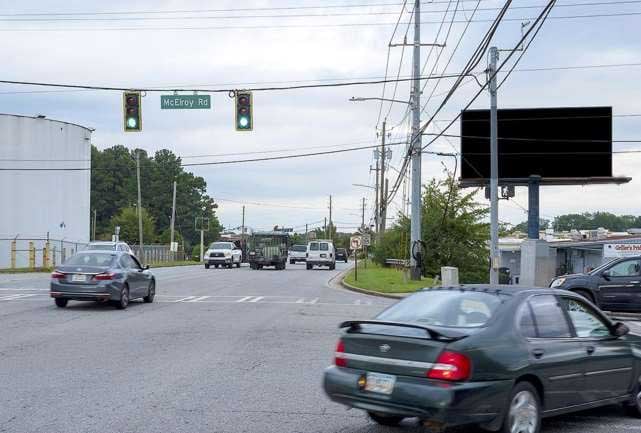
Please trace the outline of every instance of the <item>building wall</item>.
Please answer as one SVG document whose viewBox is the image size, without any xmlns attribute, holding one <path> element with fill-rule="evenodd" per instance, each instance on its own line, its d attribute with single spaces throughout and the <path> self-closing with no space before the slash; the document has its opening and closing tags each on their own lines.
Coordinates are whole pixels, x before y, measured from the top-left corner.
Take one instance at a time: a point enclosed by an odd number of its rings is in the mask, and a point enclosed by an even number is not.
<svg viewBox="0 0 641 433">
<path fill-rule="evenodd" d="M 33 239 L 34 245 L 39 251 L 43 248 L 47 238 L 63 244 L 83 244 L 89 242 L 90 230 L 90 202 L 91 130 L 80 126 L 48 119 L 0 114 L 0 168 L 7 168 L 16 170 L 0 170 L 0 197 L 2 201 L 0 208 L 0 268 L 10 267 L 11 240 L 18 238 L 18 249 L 25 249 L 29 239 Z M 28 253 L 20 251 L 17 255 L 17 267 L 26 267 L 28 263 Z M 73 171 L 30 171 L 17 169 L 37 169 L 41 168 L 70 169 L 84 169 Z"/>
</svg>

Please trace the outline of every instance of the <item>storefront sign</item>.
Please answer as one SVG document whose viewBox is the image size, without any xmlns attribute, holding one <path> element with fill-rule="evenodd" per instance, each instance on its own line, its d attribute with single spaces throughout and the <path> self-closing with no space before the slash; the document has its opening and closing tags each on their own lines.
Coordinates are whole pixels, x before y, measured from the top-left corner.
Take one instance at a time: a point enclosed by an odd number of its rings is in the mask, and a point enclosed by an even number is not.
<svg viewBox="0 0 641 433">
<path fill-rule="evenodd" d="M 641 243 L 628 243 L 626 244 L 621 243 L 617 244 L 604 244 L 603 257 L 606 258 L 612 258 L 634 256 L 641 256 Z"/>
</svg>

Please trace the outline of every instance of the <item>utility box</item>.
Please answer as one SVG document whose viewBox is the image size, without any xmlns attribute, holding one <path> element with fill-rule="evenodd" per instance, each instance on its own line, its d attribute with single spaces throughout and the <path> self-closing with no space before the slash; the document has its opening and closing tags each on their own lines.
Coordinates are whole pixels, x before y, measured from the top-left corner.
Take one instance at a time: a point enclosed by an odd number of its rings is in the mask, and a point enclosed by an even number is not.
<svg viewBox="0 0 641 433">
<path fill-rule="evenodd" d="M 454 267 L 441 267 L 441 272 L 442 286 L 448 287 L 449 286 L 455 286 L 459 285 L 459 272 L 458 268 Z"/>
</svg>

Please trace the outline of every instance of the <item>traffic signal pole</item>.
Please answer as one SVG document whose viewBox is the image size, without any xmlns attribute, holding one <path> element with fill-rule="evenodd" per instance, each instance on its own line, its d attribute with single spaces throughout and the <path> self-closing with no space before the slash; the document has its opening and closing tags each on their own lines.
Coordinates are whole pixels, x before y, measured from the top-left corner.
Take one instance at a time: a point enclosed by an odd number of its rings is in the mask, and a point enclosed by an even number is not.
<svg viewBox="0 0 641 433">
<path fill-rule="evenodd" d="M 420 280 L 422 272 L 422 265 L 416 258 L 421 258 L 421 254 L 417 254 L 421 248 L 421 213 L 422 209 L 421 198 L 421 160 L 422 142 L 420 128 L 420 113 L 421 109 L 420 104 L 420 39 L 421 17 L 420 12 L 421 0 L 415 0 L 414 13 L 414 23 L 413 70 L 413 80 L 411 100 L 412 119 L 411 136 L 411 171 L 412 175 L 411 190 L 411 231 L 410 254 L 410 275 L 412 280 Z"/>
<path fill-rule="evenodd" d="M 490 284 L 495 285 L 499 283 L 499 276 L 498 269 L 500 265 L 500 254 L 498 244 L 498 140 L 497 135 L 498 131 L 497 106 L 497 80 L 496 73 L 499 56 L 499 51 L 497 47 L 490 47 L 490 64 L 488 70 L 489 79 L 490 79 L 489 87 L 491 99 L 490 122 L 490 147 L 491 163 L 490 186 L 490 202 L 491 200 L 490 213 Z"/>
<path fill-rule="evenodd" d="M 142 207 L 141 200 L 141 193 L 140 170 L 140 152 L 138 149 L 136 152 L 136 161 L 138 198 L 138 211 L 139 233 L 140 258 L 144 264 L 145 258 L 144 252 L 143 235 Z"/>
</svg>

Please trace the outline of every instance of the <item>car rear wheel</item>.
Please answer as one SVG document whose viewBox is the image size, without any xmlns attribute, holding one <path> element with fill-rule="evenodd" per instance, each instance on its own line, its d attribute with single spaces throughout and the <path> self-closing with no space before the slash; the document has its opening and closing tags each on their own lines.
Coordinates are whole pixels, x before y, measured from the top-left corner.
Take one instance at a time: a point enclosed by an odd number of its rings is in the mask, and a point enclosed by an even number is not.
<svg viewBox="0 0 641 433">
<path fill-rule="evenodd" d="M 220 265 L 216 264 L 213 266 L 217 269 L 220 267 L 218 266 Z"/>
<path fill-rule="evenodd" d="M 294 260 L 290 260 L 289 263 L 291 264 L 295 264 L 295 261 Z"/>
<path fill-rule="evenodd" d="M 306 264 L 306 268 L 307 270 L 311 270 L 313 267 L 314 266 L 310 264 Z"/>
<path fill-rule="evenodd" d="M 143 299 L 145 303 L 151 303 L 154 301 L 155 293 L 155 283 L 156 282 L 152 281 L 148 290 L 148 294 Z"/>
<path fill-rule="evenodd" d="M 205 264 L 205 269 L 209 269 L 210 267 L 210 265 L 209 264 Z"/>
<path fill-rule="evenodd" d="M 539 433 L 541 426 L 541 408 L 539 395 L 535 387 L 528 382 L 519 382 L 513 389 L 511 394 L 501 432 L 504 433 Z"/>
<path fill-rule="evenodd" d="M 384 415 L 373 412 L 368 412 L 369 417 L 378 424 L 386 426 L 396 426 L 400 424 L 404 418 L 400 416 L 394 416 Z"/>
<path fill-rule="evenodd" d="M 116 308 L 122 310 L 126 309 L 129 303 L 129 290 L 128 286 L 124 286 L 122 290 L 120 295 L 120 299 L 116 302 Z"/>
<path fill-rule="evenodd" d="M 633 393 L 633 400 L 629 404 L 625 405 L 626 413 L 631 416 L 638 417 L 636 418 L 641 418 L 641 378 L 639 378 L 639 382 L 636 387 Z"/>
<path fill-rule="evenodd" d="M 240 257 L 237 263 L 236 262 L 236 267 L 239 268 L 241 267 L 241 260 Z"/>
<path fill-rule="evenodd" d="M 60 308 L 64 308 L 66 307 L 68 303 L 68 299 L 60 298 L 56 298 L 55 301 L 56 306 Z"/>
</svg>

